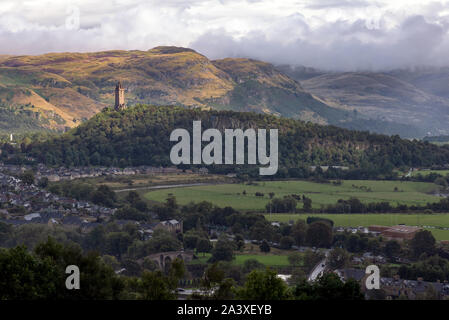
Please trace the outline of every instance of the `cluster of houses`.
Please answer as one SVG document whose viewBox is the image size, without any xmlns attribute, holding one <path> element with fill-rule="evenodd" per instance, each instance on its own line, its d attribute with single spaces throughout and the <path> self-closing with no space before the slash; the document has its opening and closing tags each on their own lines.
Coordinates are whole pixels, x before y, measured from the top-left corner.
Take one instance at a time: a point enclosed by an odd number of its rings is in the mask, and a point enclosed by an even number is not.
<svg viewBox="0 0 449 320">
<path fill-rule="evenodd" d="M 109 208 L 96 205 L 86 201 L 74 199 L 53 194 L 32 184 L 31 185 L 23 183 L 20 179 L 0 172 L 0 222 L 18 226 L 26 224 L 45 224 L 50 226 L 61 225 L 81 228 L 81 232 L 88 232 L 99 225 L 108 223 L 116 210 L 115 208 Z M 137 225 L 142 239 L 145 240 L 150 239 L 155 229 L 161 228 L 173 233 L 182 232 L 183 226 L 182 221 L 172 220 L 150 223 L 142 223 L 131 220 L 113 220 L 119 225 L 133 224 Z M 11 210 L 14 208 L 23 208 L 20 210 Z"/>
<path fill-rule="evenodd" d="M 64 167 L 52 168 L 47 167 L 43 164 L 38 164 L 35 168 L 35 176 L 38 180 L 45 177 L 50 181 L 71 180 L 81 178 L 97 177 L 106 175 L 111 176 L 143 174 L 171 174 L 194 173 L 194 171 L 189 169 L 185 170 L 179 169 L 175 167 L 157 167 L 145 166 L 121 168 L 113 167 L 84 167 L 68 168 Z M 18 175 L 28 170 L 32 170 L 32 167 L 28 165 L 8 165 L 0 163 L 0 171 L 9 173 L 13 175 Z M 200 168 L 195 172 L 201 174 L 208 174 L 208 168 Z"/>
<path fill-rule="evenodd" d="M 107 220 L 115 211 L 116 209 L 104 207 L 87 202 L 57 195 L 40 188 L 33 184 L 29 185 L 17 178 L 0 172 L 0 202 L 1 206 L 0 213 L 0 217 L 1 221 L 11 224 L 17 225 L 29 223 L 57 223 L 64 221 L 68 223 L 77 219 L 87 222 L 92 222 L 101 219 Z"/>
<path fill-rule="evenodd" d="M 59 225 L 63 226 L 80 228 L 82 232 L 88 232 L 97 226 L 107 224 L 111 219 L 115 213 L 116 209 L 99 206 L 89 202 L 56 195 L 40 188 L 32 184 L 30 185 L 24 183 L 19 179 L 0 172 L 0 222 L 16 226 L 27 224 L 45 224 L 51 226 Z M 156 229 L 163 229 L 175 233 L 182 232 L 183 226 L 181 221 L 173 220 L 163 221 L 152 223 L 144 223 L 131 220 L 117 220 L 113 221 L 119 225 L 133 224 L 137 225 L 142 240 L 148 240 Z M 23 208 L 17 212 L 11 208 Z"/>
<path fill-rule="evenodd" d="M 449 295 L 449 284 L 447 281 L 441 282 L 431 282 L 425 281 L 421 278 L 417 278 L 417 280 L 411 280 L 401 279 L 398 275 L 393 278 L 383 277 L 380 278 L 380 289 L 385 293 L 385 298 L 391 300 L 403 298 L 412 300 L 421 298 L 429 292 L 430 290 L 435 293 L 438 299 L 446 299 Z M 344 281 L 346 281 L 351 278 L 361 283 L 361 287 L 365 289 L 365 283 L 367 275 L 363 269 L 348 268 L 346 269 L 339 269 L 334 272 Z M 370 294 L 369 290 L 365 290 L 366 295 Z"/>
</svg>

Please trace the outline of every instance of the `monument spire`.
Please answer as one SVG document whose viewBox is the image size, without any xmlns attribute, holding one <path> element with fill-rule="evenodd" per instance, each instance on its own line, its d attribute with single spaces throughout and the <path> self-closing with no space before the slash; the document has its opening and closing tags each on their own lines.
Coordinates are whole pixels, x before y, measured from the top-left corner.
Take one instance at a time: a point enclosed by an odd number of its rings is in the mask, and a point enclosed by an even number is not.
<svg viewBox="0 0 449 320">
<path fill-rule="evenodd" d="M 119 80 L 116 86 L 115 91 L 115 107 L 114 105 L 115 110 L 122 110 L 126 108 L 124 92 L 124 89 L 122 85 L 120 80 Z"/>
</svg>

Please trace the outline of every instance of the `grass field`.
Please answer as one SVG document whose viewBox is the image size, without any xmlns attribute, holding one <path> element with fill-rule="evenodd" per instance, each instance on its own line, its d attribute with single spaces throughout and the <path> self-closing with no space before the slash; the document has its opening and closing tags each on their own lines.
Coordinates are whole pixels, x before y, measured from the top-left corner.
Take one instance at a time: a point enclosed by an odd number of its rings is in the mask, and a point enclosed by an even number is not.
<svg viewBox="0 0 449 320">
<path fill-rule="evenodd" d="M 312 216 L 327 218 L 333 220 L 335 226 L 344 226 L 351 227 L 375 225 L 383 225 L 388 226 L 400 224 L 404 224 L 412 226 L 421 226 L 431 231 L 434 236 L 437 240 L 449 240 L 449 230 L 436 229 L 431 227 L 445 227 L 449 228 L 449 214 L 314 214 L 265 214 L 266 220 L 284 222 L 295 221 L 299 219 L 307 220 L 307 217 Z"/>
<path fill-rule="evenodd" d="M 344 180 L 341 185 L 326 184 L 303 181 L 285 181 L 259 182 L 253 185 L 243 184 L 225 184 L 210 186 L 185 187 L 181 188 L 152 191 L 145 194 L 146 199 L 159 202 L 163 202 L 171 192 L 180 204 L 186 204 L 190 202 L 209 201 L 220 207 L 231 206 L 238 210 L 249 211 L 265 211 L 265 205 L 269 202 L 269 193 L 274 192 L 276 198 L 291 194 L 304 194 L 312 199 L 312 206 L 319 209 L 321 205 L 334 204 L 340 199 L 348 199 L 355 196 L 365 203 L 386 201 L 392 204 L 424 205 L 428 202 L 437 202 L 440 198 L 429 193 L 438 189 L 434 183 L 414 182 L 388 181 L 354 180 Z M 264 193 L 264 197 L 255 196 L 256 192 Z M 298 203 L 298 207 L 302 208 L 302 203 Z M 242 194 L 246 190 L 246 195 Z"/>
<path fill-rule="evenodd" d="M 423 176 L 429 175 L 431 173 L 435 173 L 439 174 L 443 176 L 447 176 L 445 175 L 449 174 L 449 170 L 421 170 L 419 171 L 414 171 L 412 172 L 412 176 L 418 176 L 416 175 L 421 174 Z"/>
<path fill-rule="evenodd" d="M 243 266 L 244 262 L 250 259 L 254 259 L 258 261 L 266 266 L 288 266 L 289 264 L 287 255 L 262 254 L 236 254 L 232 264 Z M 190 261 L 194 264 L 206 263 L 209 258 L 210 258 L 210 254 L 205 254 L 205 256 L 198 254 L 199 259 Z"/>
</svg>

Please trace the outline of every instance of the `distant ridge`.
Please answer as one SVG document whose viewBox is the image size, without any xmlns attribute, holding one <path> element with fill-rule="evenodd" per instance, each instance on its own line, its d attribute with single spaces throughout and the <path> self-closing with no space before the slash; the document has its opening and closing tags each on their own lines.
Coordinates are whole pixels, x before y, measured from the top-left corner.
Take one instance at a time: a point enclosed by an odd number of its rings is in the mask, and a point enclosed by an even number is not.
<svg viewBox="0 0 449 320">
<path fill-rule="evenodd" d="M 5 56 L 0 58 L 0 107 L 9 108 L 24 108 L 42 120 L 36 124 L 46 128 L 63 129 L 76 126 L 106 107 L 114 105 L 114 89 L 118 79 L 122 82 L 126 95 L 127 104 L 145 103 L 159 105 L 176 105 L 193 108 L 215 108 L 221 110 L 250 111 L 283 116 L 324 124 L 338 124 L 351 118 L 351 112 L 330 107 L 303 89 L 300 84 L 268 63 L 249 59 L 225 59 L 212 61 L 203 55 L 189 48 L 163 46 L 144 51 L 133 50 L 129 51 L 117 50 L 87 53 L 54 53 L 35 56 Z"/>
</svg>

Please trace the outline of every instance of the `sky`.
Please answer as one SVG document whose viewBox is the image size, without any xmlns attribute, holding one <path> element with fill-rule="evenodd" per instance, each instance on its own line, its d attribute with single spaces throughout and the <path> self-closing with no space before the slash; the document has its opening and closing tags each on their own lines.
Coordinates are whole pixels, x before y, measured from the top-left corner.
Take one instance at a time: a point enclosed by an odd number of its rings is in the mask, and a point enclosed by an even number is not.
<svg viewBox="0 0 449 320">
<path fill-rule="evenodd" d="M 0 0 L 0 54 L 20 55 L 70 51 L 83 52 L 120 49 L 131 50 L 146 50 L 162 45 L 190 47 L 212 59 L 228 57 L 244 57 L 258 59 L 277 64 L 300 65 L 322 69 L 343 71 L 378 70 L 424 66 L 449 66 L 449 1 L 403 0 L 386 1 L 340 0 L 130 0 Z"/>
</svg>

